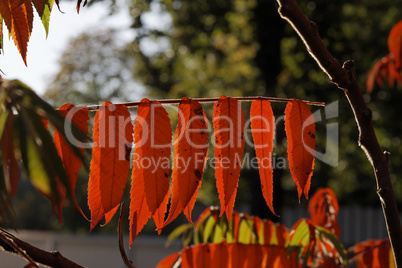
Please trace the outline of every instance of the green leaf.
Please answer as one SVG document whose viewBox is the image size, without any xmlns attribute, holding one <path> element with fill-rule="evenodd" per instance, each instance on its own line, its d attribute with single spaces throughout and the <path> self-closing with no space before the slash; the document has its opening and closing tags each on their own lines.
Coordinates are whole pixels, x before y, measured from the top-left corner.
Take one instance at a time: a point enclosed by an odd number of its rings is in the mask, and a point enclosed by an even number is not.
<svg viewBox="0 0 402 268">
<path fill-rule="evenodd" d="M 224 237 L 224 232 L 223 227 L 219 224 L 218 223 L 215 227 L 214 235 L 213 236 L 212 243 L 221 243 L 223 241 Z"/>
<path fill-rule="evenodd" d="M 41 16 L 41 20 L 46 32 L 46 39 L 48 36 L 49 28 L 50 16 L 54 2 L 54 0 L 49 0 L 45 2 L 43 12 Z"/>
<path fill-rule="evenodd" d="M 191 241 L 193 232 L 193 226 L 190 226 L 192 227 L 188 229 L 188 230 L 184 232 L 182 238 L 183 246 L 185 247 L 189 245 Z M 190 225 L 192 225 L 191 223 Z"/>
<path fill-rule="evenodd" d="M 44 126 L 40 116 L 32 109 L 30 107 L 22 106 L 20 111 L 20 115 L 27 128 L 27 134 L 29 137 L 27 141 L 28 156 L 29 166 L 28 166 L 31 179 L 37 180 L 36 176 L 33 175 L 32 172 L 39 173 L 36 175 L 40 176 L 40 183 L 37 182 L 41 190 L 45 190 L 44 193 L 48 195 L 54 204 L 59 204 L 60 200 L 56 179 L 59 179 L 66 189 L 68 189 L 67 193 L 71 198 L 71 190 L 66 171 L 56 149 L 50 134 Z M 46 180 L 43 174 L 42 174 L 44 170 L 47 178 L 47 183 L 45 183 Z M 37 171 L 35 167 L 40 165 L 42 168 Z M 31 166 L 33 161 L 36 161 L 35 165 Z M 48 188 L 48 187 L 50 187 L 50 193 Z"/>
<path fill-rule="evenodd" d="M 48 196 L 52 196 L 52 191 L 51 180 L 45 170 L 44 166 L 36 149 L 36 147 L 31 136 L 26 140 L 27 160 L 28 172 L 30 180 L 35 187 Z M 57 199 L 59 198 L 54 198 Z"/>
<path fill-rule="evenodd" d="M 240 223 L 239 229 L 238 242 L 244 244 L 250 244 L 252 240 L 252 228 L 249 227 L 251 226 L 247 223 L 247 219 L 243 218 Z"/>
<path fill-rule="evenodd" d="M 309 241 L 309 227 L 307 223 L 304 219 L 303 219 L 296 223 L 297 227 L 290 241 L 289 246 L 302 246 L 302 247 L 306 246 L 305 241 L 306 243 L 306 236 Z"/>
<path fill-rule="evenodd" d="M 203 234 L 203 243 L 207 243 L 209 238 L 211 235 L 213 231 L 216 224 L 216 221 L 214 217 L 212 216 L 210 217 L 209 217 L 205 225 L 205 228 Z"/>
<path fill-rule="evenodd" d="M 80 151 L 77 147 L 79 145 L 72 144 L 69 138 L 66 134 L 65 124 L 66 120 L 64 117 L 49 104 L 41 98 L 32 90 L 28 87 L 21 83 L 20 84 L 20 89 L 24 92 L 23 94 L 29 98 L 30 104 L 36 108 L 45 111 L 46 117 L 49 121 L 62 135 L 64 139 L 70 146 L 76 155 L 83 161 L 83 165 L 86 170 L 89 170 L 89 164 L 85 161 L 83 156 Z M 84 143 L 91 140 L 86 134 L 82 132 L 79 128 L 72 124 L 70 124 L 71 128 L 71 132 L 75 139 L 80 143 Z"/>
<path fill-rule="evenodd" d="M 9 117 L 9 113 L 10 114 L 8 110 L 1 110 L 0 113 L 0 142 L 2 139 L 3 133 Z"/>
<path fill-rule="evenodd" d="M 167 239 L 166 246 L 168 246 L 178 237 L 183 234 L 190 229 L 190 231 L 193 227 L 193 225 L 191 224 L 182 224 L 176 228 L 169 234 Z"/>
</svg>

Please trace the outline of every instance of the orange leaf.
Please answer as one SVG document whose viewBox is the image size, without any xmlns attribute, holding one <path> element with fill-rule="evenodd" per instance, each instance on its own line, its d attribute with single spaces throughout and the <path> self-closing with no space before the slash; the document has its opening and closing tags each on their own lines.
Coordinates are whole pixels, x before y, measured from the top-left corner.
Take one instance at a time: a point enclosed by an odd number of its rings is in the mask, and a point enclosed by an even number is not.
<svg viewBox="0 0 402 268">
<path fill-rule="evenodd" d="M 215 174 L 221 207 L 220 217 L 225 212 L 228 219 L 230 220 L 235 200 L 240 172 L 241 166 L 241 161 L 243 154 L 245 144 L 244 133 L 244 124 L 245 126 L 244 115 L 241 105 L 236 99 L 224 96 L 221 96 L 219 100 L 215 103 L 213 114 L 213 122 L 215 138 Z"/>
<path fill-rule="evenodd" d="M 269 101 L 265 100 L 253 100 L 250 111 L 251 130 L 254 142 L 255 149 L 258 162 L 262 191 L 265 200 L 268 206 L 275 216 L 273 204 L 273 175 L 272 158 L 273 142 L 275 134 L 275 120 L 271 106 Z"/>
<path fill-rule="evenodd" d="M 211 268 L 223 268 L 228 267 L 228 247 L 226 243 L 226 241 L 223 242 L 219 244 L 211 244 L 209 245 L 211 253 Z"/>
<path fill-rule="evenodd" d="M 131 146 L 133 129 L 132 128 L 130 114 L 124 105 L 114 105 L 109 102 L 105 102 L 100 108 L 96 114 L 94 123 L 93 140 L 94 142 L 92 155 L 90 176 L 88 187 L 88 202 L 91 212 L 91 231 L 102 217 L 111 210 L 115 211 L 121 200 L 128 176 L 130 160 L 126 158 L 126 150 L 127 144 Z"/>
<path fill-rule="evenodd" d="M 272 221 L 264 219 L 263 222 L 264 240 L 264 245 L 267 245 L 272 244 L 273 229 L 273 225 Z"/>
<path fill-rule="evenodd" d="M 249 256 L 243 253 L 247 252 L 247 245 L 242 244 L 238 243 L 232 243 L 228 245 L 228 251 L 229 255 L 228 260 L 229 264 L 228 266 L 232 268 L 243 268 L 245 264 L 246 260 Z"/>
<path fill-rule="evenodd" d="M 357 268 L 367 268 L 388 267 L 392 267 L 394 259 L 393 258 L 392 250 L 390 246 L 389 239 L 384 239 L 380 240 L 369 240 L 361 242 L 355 245 L 353 249 L 354 253 L 359 256 L 356 261 L 357 265 Z"/>
<path fill-rule="evenodd" d="M 194 248 L 198 248 L 199 246 L 198 244 L 197 246 L 191 247 L 186 247 L 182 249 L 182 259 L 181 266 L 179 267 L 186 268 L 199 268 L 193 266 L 193 261 L 194 255 L 193 257 Z"/>
<path fill-rule="evenodd" d="M 130 240 L 129 245 L 130 247 L 138 234 L 146 224 L 148 220 L 152 215 L 151 211 L 146 203 L 145 191 L 144 182 L 144 177 L 140 175 L 134 176 L 134 174 L 138 168 L 135 165 L 133 166 L 132 177 L 130 196 L 131 200 L 130 205 L 130 212 L 129 216 L 130 222 Z M 140 159 L 139 155 L 134 154 L 134 161 L 139 161 Z M 134 134 L 134 139 L 136 142 L 139 133 L 135 131 Z"/>
<path fill-rule="evenodd" d="M 289 233 L 285 225 L 281 224 L 277 224 L 273 223 L 273 225 L 275 228 L 276 235 L 277 241 L 277 245 L 280 246 L 285 246 L 288 239 Z"/>
<path fill-rule="evenodd" d="M 56 129 L 54 133 L 54 140 L 55 146 L 63 163 L 64 168 L 65 168 L 68 176 L 70 187 L 71 193 L 76 206 L 80 213 L 86 218 L 75 197 L 75 189 L 78 176 L 79 169 L 81 168 L 82 162 L 80 158 L 75 154 L 70 146 L 64 139 L 57 129 Z M 79 109 L 75 109 L 74 105 L 68 103 L 59 108 L 59 112 L 83 132 L 87 135 L 88 133 L 88 123 L 89 117 L 87 108 Z M 83 156 L 84 150 L 82 147 L 80 151 Z M 63 203 L 63 199 L 61 203 Z"/>
<path fill-rule="evenodd" d="M 196 268 L 206 267 L 217 268 L 254 267 L 295 268 L 297 267 L 297 250 L 292 250 L 288 255 L 288 249 L 280 246 L 264 246 L 256 244 L 249 245 L 237 243 L 232 243 L 228 245 L 225 241 L 218 244 L 200 244 L 190 247 L 183 248 L 181 255 L 181 264 L 179 259 L 176 261 L 179 255 L 171 255 L 164 260 L 158 265 L 167 264 L 164 266 L 156 266 L 159 267 L 171 267 L 180 263 L 180 267 L 187 268 L 187 267 Z"/>
<path fill-rule="evenodd" d="M 402 67 L 402 20 L 401 20 L 393 26 L 388 37 L 388 45 L 390 53 L 392 54 L 395 61 L 395 65 L 397 69 Z"/>
<path fill-rule="evenodd" d="M 162 225 L 165 226 L 175 219 L 180 213 L 184 209 L 185 214 L 190 223 L 192 223 L 191 214 L 199 190 L 206 160 L 208 148 L 207 120 L 204 112 L 200 104 L 196 101 L 184 97 L 180 103 L 178 113 L 178 124 L 176 129 L 175 138 L 173 169 L 172 174 L 172 192 L 171 203 L 168 220 Z"/>
<path fill-rule="evenodd" d="M 138 107 L 135 123 L 134 139 L 135 145 L 133 164 L 131 191 L 130 216 L 130 245 L 146 223 L 149 217 L 153 216 L 155 222 L 158 229 L 162 227 L 164 217 L 167 207 L 169 192 L 169 172 L 171 145 L 171 130 L 170 121 L 166 111 L 159 102 L 151 102 L 147 99 L 143 99 Z"/>
<path fill-rule="evenodd" d="M 9 28 L 10 32 L 15 44 L 17 47 L 23 59 L 25 64 L 27 65 L 26 59 L 27 49 L 28 42 L 31 35 L 33 24 L 33 8 L 30 0 L 21 0 L 22 4 L 18 5 L 14 8 L 10 6 L 11 10 L 11 29 Z"/>
<path fill-rule="evenodd" d="M 333 191 L 329 188 L 324 188 L 326 189 L 321 189 L 316 192 L 311 199 L 309 203 L 308 210 L 311 216 L 312 222 L 316 225 L 322 226 L 334 234 L 339 238 L 340 236 L 340 228 L 337 222 L 337 217 L 339 209 L 338 202 Z"/>
<path fill-rule="evenodd" d="M 306 198 L 308 198 L 308 192 L 310 187 L 311 179 L 313 172 L 314 162 L 315 138 L 315 129 L 314 118 L 307 104 L 302 101 L 292 99 L 292 101 L 287 104 L 285 112 L 285 128 L 288 141 L 288 150 L 289 167 L 294 181 L 297 186 L 299 201 L 303 191 Z"/>
<path fill-rule="evenodd" d="M 134 154 L 138 154 L 140 157 L 137 162 L 133 163 L 136 168 L 133 173 L 133 176 L 139 176 L 144 178 L 145 188 L 145 192 L 147 203 L 152 214 L 159 208 L 168 193 L 169 187 L 169 170 L 171 147 L 171 138 L 172 140 L 170 120 L 167 113 L 163 107 L 159 102 L 153 102 L 143 99 L 138 107 L 137 116 L 135 122 L 135 133 L 138 133 L 140 139 L 135 139 L 135 149 Z"/>
<path fill-rule="evenodd" d="M 18 162 L 15 156 L 13 136 L 13 116 L 9 116 L 6 123 L 1 141 L 1 145 L 3 160 L 3 167 L 8 190 L 9 194 L 9 200 L 11 200 L 15 195 L 17 191 L 20 177 L 20 171 Z"/>
<path fill-rule="evenodd" d="M 12 25 L 13 23 L 11 13 L 11 7 L 8 0 L 0 0 L 0 12 L 1 16 L 4 21 L 6 25 L 9 30 L 12 29 L 13 25 Z"/>
<path fill-rule="evenodd" d="M 177 260 L 180 256 L 180 254 L 178 253 L 173 253 L 175 254 L 170 255 L 162 260 L 161 263 L 160 261 L 156 267 L 157 268 L 169 268 L 173 267 Z"/>
</svg>

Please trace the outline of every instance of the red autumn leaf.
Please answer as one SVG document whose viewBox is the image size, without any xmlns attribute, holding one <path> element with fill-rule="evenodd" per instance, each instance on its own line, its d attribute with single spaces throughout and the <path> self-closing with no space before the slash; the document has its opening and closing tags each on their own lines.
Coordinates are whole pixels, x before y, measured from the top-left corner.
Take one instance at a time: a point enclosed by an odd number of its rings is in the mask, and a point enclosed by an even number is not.
<svg viewBox="0 0 402 268">
<path fill-rule="evenodd" d="M 395 79 L 399 83 L 397 84 L 402 84 L 402 77 L 400 73 L 396 67 L 395 62 L 393 58 L 389 53 L 388 55 L 379 60 L 370 70 L 367 77 L 366 84 L 367 90 L 370 94 L 374 87 L 375 81 L 381 87 L 385 86 L 384 85 L 383 79 L 387 79 L 390 87 L 394 86 Z"/>
<path fill-rule="evenodd" d="M 134 169 L 133 176 L 140 176 L 144 178 L 145 192 L 147 199 L 147 203 L 152 214 L 154 214 L 164 200 L 169 191 L 169 170 L 171 147 L 171 140 L 172 138 L 170 121 L 167 112 L 159 102 L 154 102 L 144 99 L 138 107 L 137 116 L 135 122 L 135 133 L 139 133 L 139 140 L 136 135 L 134 154 L 138 154 L 140 158 L 138 162 L 133 163 L 136 169 Z"/>
<path fill-rule="evenodd" d="M 272 244 L 271 240 L 272 242 L 273 229 L 272 225 L 273 225 L 272 221 L 263 219 L 263 225 L 264 245 L 267 245 Z"/>
<path fill-rule="evenodd" d="M 211 268 L 221 268 L 228 267 L 228 247 L 226 243 L 226 241 L 223 242 L 218 244 L 209 244 L 209 246 L 211 253 Z"/>
<path fill-rule="evenodd" d="M 45 4 L 49 2 L 49 0 L 34 0 L 32 1 L 40 17 L 41 16 L 42 16 L 44 10 Z"/>
<path fill-rule="evenodd" d="M 9 30 L 12 29 L 13 25 L 11 13 L 11 7 L 8 0 L 0 0 L 0 12 L 1 16 L 4 21 L 6 25 Z"/>
<path fill-rule="evenodd" d="M 196 268 L 200 268 L 209 267 L 213 268 L 238 267 L 244 268 L 249 267 L 264 267 L 287 268 L 297 268 L 297 251 L 295 250 L 288 253 L 288 249 L 280 246 L 265 246 L 257 244 L 248 245 L 244 244 L 236 243 L 227 244 L 226 242 L 215 244 L 200 244 L 190 247 L 183 248 L 181 255 L 181 260 L 178 258 L 179 254 L 175 254 L 168 257 L 161 261 L 157 267 L 171 267 L 180 264 L 180 267 L 187 268 L 187 267 Z"/>
<path fill-rule="evenodd" d="M 160 262 L 158 264 L 156 267 L 157 268 L 169 268 L 173 267 L 177 260 L 180 256 L 180 254 L 178 253 L 174 253 L 165 258 Z"/>
<path fill-rule="evenodd" d="M 129 246 L 131 246 L 135 239 L 138 234 L 142 229 L 148 221 L 152 214 L 146 202 L 145 189 L 144 182 L 145 178 L 140 175 L 134 176 L 135 170 L 137 169 L 135 165 L 133 166 L 131 187 L 130 196 L 131 199 L 130 204 L 130 212 L 129 216 L 130 224 L 130 239 Z M 139 133 L 135 131 L 134 134 L 134 139 L 136 142 Z M 132 161 L 140 160 L 140 157 L 136 154 L 134 154 L 134 160 Z"/>
<path fill-rule="evenodd" d="M 265 200 L 270 210 L 275 214 L 273 204 L 273 175 L 272 158 L 273 142 L 275 134 L 275 120 L 271 106 L 269 101 L 265 100 L 253 100 L 250 111 L 251 130 L 254 142 L 254 145 L 258 162 L 262 191 Z"/>
<path fill-rule="evenodd" d="M 180 267 L 185 268 L 197 268 L 193 266 L 193 256 L 194 248 L 199 246 L 195 246 L 193 247 L 186 247 L 182 249 L 182 255 L 181 253 L 182 258 L 181 265 Z"/>
<path fill-rule="evenodd" d="M 112 210 L 116 211 L 116 207 L 118 207 L 121 200 L 128 176 L 130 161 L 126 157 L 126 147 L 132 143 L 132 134 L 133 130 L 131 122 L 130 114 L 124 105 L 114 105 L 109 102 L 105 102 L 96 113 L 93 131 L 93 138 L 94 144 L 92 153 L 91 168 L 88 186 L 88 204 L 91 211 L 91 231 L 103 216 Z M 111 219 L 110 214 L 107 219 Z"/>
<path fill-rule="evenodd" d="M 395 66 L 397 70 L 398 69 L 402 67 L 402 20 L 401 20 L 393 26 L 388 37 L 388 46 L 389 50 L 392 55 L 395 62 Z"/>
<path fill-rule="evenodd" d="M 357 268 L 372 268 L 393 267 L 393 260 L 394 262 L 392 250 L 390 246 L 389 239 L 383 239 L 381 240 L 369 240 L 358 243 L 352 248 L 353 252 L 357 257 L 356 262 L 357 264 Z"/>
<path fill-rule="evenodd" d="M 321 189 L 316 192 L 311 199 L 309 203 L 308 210 L 312 220 L 313 224 L 321 226 L 325 228 L 334 234 L 339 238 L 340 236 L 340 228 L 337 222 L 337 219 L 339 208 L 338 202 L 334 193 L 330 188 L 324 188 L 326 189 Z"/>
<path fill-rule="evenodd" d="M 151 102 L 147 99 L 143 99 L 138 107 L 135 123 L 134 138 L 135 146 L 133 162 L 133 166 L 131 190 L 130 216 L 130 245 L 146 223 L 149 217 L 153 216 L 155 222 L 158 229 L 162 228 L 164 217 L 167 207 L 169 192 L 169 172 L 171 145 L 171 127 L 169 118 L 166 111 L 159 102 Z"/>
<path fill-rule="evenodd" d="M 299 201 L 303 191 L 306 198 L 308 198 L 308 192 L 310 187 L 311 179 L 313 172 L 314 163 L 315 137 L 315 129 L 314 118 L 308 106 L 305 102 L 293 99 L 288 103 L 285 112 L 285 127 L 288 144 L 288 150 L 289 167 L 294 181 L 297 186 Z"/>
<path fill-rule="evenodd" d="M 15 195 L 17 191 L 20 177 L 20 171 L 18 162 L 16 158 L 14 149 L 13 132 L 13 116 L 8 116 L 7 122 L 4 128 L 3 136 L 1 138 L 1 146 L 3 161 L 3 167 L 8 190 L 9 194 L 9 200 L 11 200 Z"/>
<path fill-rule="evenodd" d="M 82 162 L 80 158 L 76 155 L 68 143 L 64 139 L 57 129 L 56 129 L 54 133 L 54 140 L 55 146 L 63 163 L 63 165 L 66 170 L 68 176 L 71 193 L 76 206 L 82 215 L 86 218 L 75 197 L 75 189 L 78 176 L 79 169 L 81 168 Z M 88 134 L 88 123 L 89 117 L 87 108 L 77 109 L 73 108 L 76 106 L 68 103 L 59 108 L 59 112 L 70 122 L 71 122 L 78 128 L 86 135 Z M 84 149 L 81 147 L 80 151 L 83 156 L 84 153 Z M 63 204 L 64 198 L 61 203 L 61 205 Z"/>
<path fill-rule="evenodd" d="M 235 268 L 243 268 L 245 264 L 246 260 L 249 256 L 243 253 L 247 252 L 247 245 L 242 244 L 238 243 L 232 243 L 228 245 L 228 256 L 229 254 L 228 263 L 229 261 L 228 267 Z"/>
<path fill-rule="evenodd" d="M 201 244 L 191 248 L 192 251 L 193 263 L 191 267 L 211 267 L 211 253 L 208 244 Z"/>
<path fill-rule="evenodd" d="M 232 227 L 233 229 L 233 237 L 235 241 L 238 241 L 239 231 L 240 222 L 241 220 L 239 212 L 235 211 L 232 215 L 232 219 L 231 221 L 233 225 Z"/>
<path fill-rule="evenodd" d="M 174 157 L 172 175 L 172 191 L 171 204 L 168 218 L 162 226 L 165 226 L 175 219 L 179 215 L 183 209 L 186 216 L 190 223 L 192 223 L 191 216 L 191 212 L 194 206 L 199 189 L 201 186 L 201 181 L 207 156 L 208 146 L 207 121 L 206 117 L 201 105 L 196 101 L 184 97 L 180 103 L 178 113 L 178 123 L 175 135 Z"/>
<path fill-rule="evenodd" d="M 276 233 L 277 243 L 278 246 L 285 246 L 288 239 L 289 233 L 285 225 L 281 224 L 276 224 L 274 223 L 272 224 L 274 228 Z"/>
<path fill-rule="evenodd" d="M 213 114 L 213 123 L 215 138 L 215 174 L 221 207 L 220 217 L 225 212 L 228 219 L 230 219 L 234 205 L 237 189 L 241 166 L 241 162 L 245 145 L 244 130 L 245 120 L 241 105 L 236 99 L 224 96 L 221 96 L 215 104 Z"/>
<path fill-rule="evenodd" d="M 27 49 L 28 42 L 31 35 L 33 24 L 33 8 L 30 0 L 23 0 L 19 1 L 13 1 L 19 5 L 14 6 L 10 5 L 11 15 L 11 30 L 9 25 L 6 25 L 9 29 L 14 42 L 18 49 L 23 59 L 25 64 L 27 65 L 26 59 Z"/>
</svg>

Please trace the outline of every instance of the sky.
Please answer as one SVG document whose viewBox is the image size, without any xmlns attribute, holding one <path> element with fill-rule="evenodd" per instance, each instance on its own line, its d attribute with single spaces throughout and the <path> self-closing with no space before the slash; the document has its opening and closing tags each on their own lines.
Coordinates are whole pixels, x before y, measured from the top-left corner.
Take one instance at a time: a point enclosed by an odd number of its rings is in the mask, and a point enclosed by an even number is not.
<svg viewBox="0 0 402 268">
<path fill-rule="evenodd" d="M 86 31 L 101 30 L 105 26 L 114 28 L 125 29 L 122 33 L 121 38 L 128 40 L 130 34 L 128 29 L 131 22 L 127 9 L 122 9 L 118 14 L 111 16 L 107 16 L 108 12 L 107 5 L 101 3 L 88 7 L 82 7 L 78 15 L 76 11 L 76 1 L 61 1 L 60 6 L 62 13 L 55 6 L 51 14 L 48 39 L 40 19 L 35 12 L 33 31 L 28 46 L 27 65 L 26 67 L 12 39 L 5 38 L 4 43 L 4 53 L 0 57 L 0 69 L 5 75 L 1 75 L 7 79 L 18 79 L 25 83 L 33 89 L 39 94 L 43 94 L 47 86 L 47 82 L 58 70 L 58 62 L 63 52 L 67 48 L 70 39 L 76 37 L 80 34 Z M 4 28 L 4 36 L 8 36 L 7 30 Z"/>
</svg>

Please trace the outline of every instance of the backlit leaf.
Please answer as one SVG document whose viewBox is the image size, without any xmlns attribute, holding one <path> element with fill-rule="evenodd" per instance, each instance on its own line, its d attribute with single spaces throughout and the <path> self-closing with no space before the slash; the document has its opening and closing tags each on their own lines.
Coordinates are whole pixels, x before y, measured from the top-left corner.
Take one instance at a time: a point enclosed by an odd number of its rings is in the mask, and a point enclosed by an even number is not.
<svg viewBox="0 0 402 268">
<path fill-rule="evenodd" d="M 167 206 L 169 191 L 169 171 L 171 147 L 172 135 L 170 121 L 166 111 L 160 103 L 155 101 L 150 102 L 148 99 L 143 99 L 138 107 L 137 116 L 135 120 L 134 139 L 135 147 L 134 152 L 131 191 L 130 216 L 130 246 L 151 215 L 153 217 L 156 225 L 159 232 L 162 227 Z"/>
<path fill-rule="evenodd" d="M 96 114 L 94 124 L 93 138 L 94 142 L 92 154 L 91 168 L 88 189 L 88 202 L 91 212 L 91 231 L 103 216 L 112 210 L 116 211 L 120 203 L 127 180 L 130 166 L 129 159 L 126 158 L 126 153 L 127 143 L 130 147 L 133 140 L 132 135 L 133 130 L 131 122 L 130 114 L 124 105 L 114 105 L 109 102 L 105 102 L 100 108 Z M 113 215 L 108 215 L 109 219 Z"/>
<path fill-rule="evenodd" d="M 156 267 L 157 268 L 169 268 L 173 267 L 177 260 L 180 256 L 180 254 L 178 253 L 174 253 L 165 258 L 160 262 L 158 264 Z"/>
<path fill-rule="evenodd" d="M 272 158 L 273 142 L 275 135 L 275 120 L 271 106 L 269 101 L 265 100 L 253 100 L 250 111 L 251 130 L 253 138 L 254 145 L 258 162 L 261 185 L 263 195 L 266 202 L 271 211 L 275 214 L 273 204 L 273 173 Z"/>
<path fill-rule="evenodd" d="M 86 218 L 75 197 L 75 188 L 77 180 L 79 170 L 82 164 L 82 160 L 77 156 L 70 146 L 65 140 L 58 130 L 56 129 L 54 133 L 54 142 L 59 155 L 63 162 L 63 165 L 66 170 L 68 176 L 71 192 L 71 194 L 77 208 L 84 217 Z M 85 134 L 88 135 L 88 123 L 89 117 L 87 108 L 77 109 L 74 108 L 75 106 L 71 104 L 66 104 L 60 107 L 59 111 L 68 121 L 73 123 L 77 127 Z M 80 151 L 83 156 L 84 150 L 82 147 Z"/>
<path fill-rule="evenodd" d="M 340 228 L 337 222 L 337 219 L 339 208 L 338 202 L 333 191 L 329 188 L 324 188 L 326 189 L 321 189 L 316 192 L 311 199 L 309 203 L 308 210 L 311 216 L 312 222 L 316 225 L 322 226 L 335 235 L 339 238 L 340 236 Z"/>
<path fill-rule="evenodd" d="M 33 0 L 34 5 L 45 29 L 47 38 L 49 30 L 50 12 L 51 13 L 54 2 L 54 0 Z"/>
<path fill-rule="evenodd" d="M 241 105 L 236 99 L 224 96 L 221 96 L 215 104 L 213 114 L 213 123 L 215 138 L 215 174 L 221 207 L 220 217 L 225 212 L 228 219 L 230 220 L 235 200 L 242 161 L 243 153 L 245 144 L 244 131 L 245 120 Z"/>
<path fill-rule="evenodd" d="M 199 189 L 201 186 L 201 181 L 204 169 L 208 148 L 207 120 L 204 112 L 200 104 L 196 101 L 184 97 L 180 103 L 178 113 L 178 123 L 175 136 L 174 157 L 172 175 L 172 195 L 169 216 L 163 226 L 165 226 L 176 218 L 183 209 L 188 221 L 192 224 L 191 216 L 191 212 L 194 206 Z"/>
<path fill-rule="evenodd" d="M 397 70 L 398 69 L 402 67 L 402 20 L 401 20 L 393 26 L 388 37 L 388 46 L 389 50 L 392 55 L 395 62 L 395 66 Z"/>
<path fill-rule="evenodd" d="M 33 8 L 30 0 L 23 0 L 23 3 L 14 8 L 12 6 L 11 9 L 12 29 L 9 28 L 10 32 L 15 44 L 17 47 L 23 59 L 25 64 L 27 65 L 26 57 L 27 53 L 27 47 L 29 39 L 31 35 L 33 22 Z"/>
<path fill-rule="evenodd" d="M 308 192 L 310 188 L 311 178 L 313 173 L 315 146 L 315 129 L 314 118 L 308 106 L 305 102 L 293 99 L 287 104 L 285 112 L 285 127 L 288 144 L 288 150 L 289 167 L 294 181 L 297 186 L 299 201 L 303 192 L 307 199 L 308 197 Z"/>
</svg>

